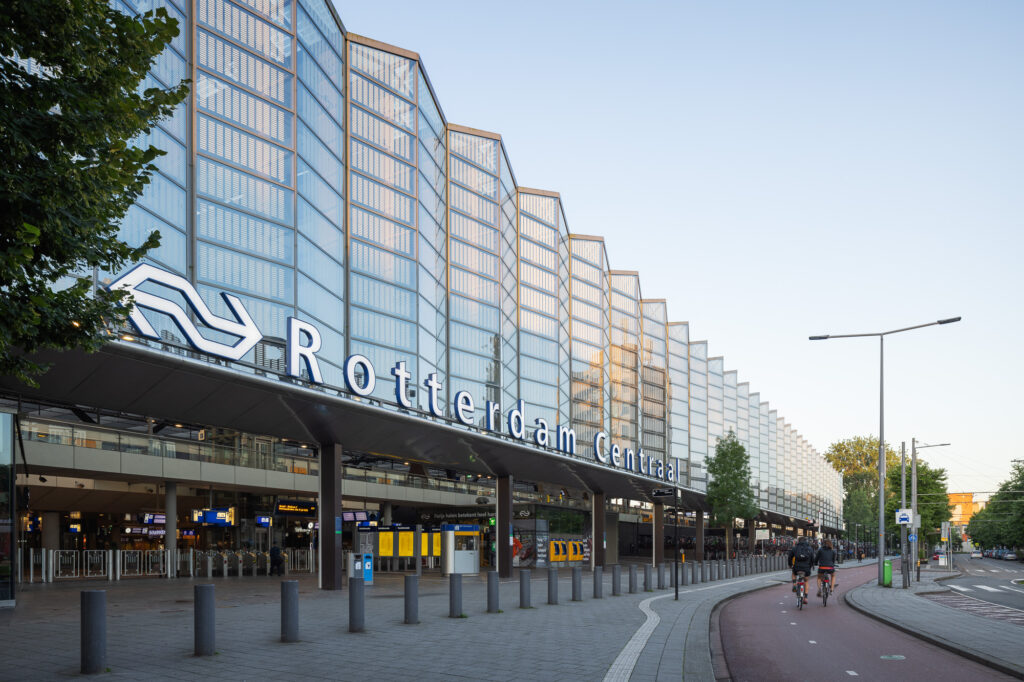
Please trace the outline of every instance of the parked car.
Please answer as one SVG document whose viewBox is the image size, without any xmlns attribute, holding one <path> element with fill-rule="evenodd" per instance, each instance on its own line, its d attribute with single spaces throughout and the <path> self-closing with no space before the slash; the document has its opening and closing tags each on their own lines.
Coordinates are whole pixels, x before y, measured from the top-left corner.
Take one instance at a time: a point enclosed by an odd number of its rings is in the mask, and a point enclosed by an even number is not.
<svg viewBox="0 0 1024 682">
<path fill-rule="evenodd" d="M 1019 559 L 1016 553 L 1012 551 L 1009 551 L 1004 554 L 1002 558 L 1005 560 L 1010 560 L 1015 561 Z"/>
<path fill-rule="evenodd" d="M 973 550 L 970 554 L 970 558 L 972 559 L 979 558 L 983 558 L 982 553 L 980 550 Z"/>
</svg>

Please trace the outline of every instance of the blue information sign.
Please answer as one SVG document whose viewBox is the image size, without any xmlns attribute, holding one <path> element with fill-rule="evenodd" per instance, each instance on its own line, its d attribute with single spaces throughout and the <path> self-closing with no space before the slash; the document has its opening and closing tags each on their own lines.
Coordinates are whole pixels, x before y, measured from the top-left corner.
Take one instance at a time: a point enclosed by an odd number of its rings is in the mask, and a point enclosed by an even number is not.
<svg viewBox="0 0 1024 682">
<path fill-rule="evenodd" d="M 917 535 L 915 534 L 909 534 L 907 539 L 911 542 L 916 542 L 917 540 Z"/>
</svg>

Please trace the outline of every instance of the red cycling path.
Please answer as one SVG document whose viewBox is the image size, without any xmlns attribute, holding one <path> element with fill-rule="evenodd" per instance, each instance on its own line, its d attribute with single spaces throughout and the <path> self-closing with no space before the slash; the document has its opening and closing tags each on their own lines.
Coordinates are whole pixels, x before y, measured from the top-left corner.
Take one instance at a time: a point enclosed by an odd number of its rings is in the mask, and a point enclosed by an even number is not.
<svg viewBox="0 0 1024 682">
<path fill-rule="evenodd" d="M 840 593 L 830 598 L 826 608 L 816 596 L 816 581 L 809 580 L 809 600 L 802 610 L 796 609 L 796 600 L 787 582 L 733 599 L 721 608 L 718 619 L 722 645 L 731 678 L 735 682 L 774 680 L 905 680 L 970 679 L 1003 680 L 1016 679 L 883 624 L 846 606 L 841 592 L 877 579 L 877 568 L 872 565 L 838 571 Z M 716 675 L 721 677 L 724 672 L 716 669 Z"/>
</svg>

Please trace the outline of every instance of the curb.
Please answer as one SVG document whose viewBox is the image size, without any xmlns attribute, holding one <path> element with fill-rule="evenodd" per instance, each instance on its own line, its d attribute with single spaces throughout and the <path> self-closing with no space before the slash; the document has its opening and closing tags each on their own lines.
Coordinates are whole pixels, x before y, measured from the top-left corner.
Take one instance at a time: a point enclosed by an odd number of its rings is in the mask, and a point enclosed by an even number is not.
<svg viewBox="0 0 1024 682">
<path fill-rule="evenodd" d="M 956 645 L 949 641 L 909 627 L 900 622 L 872 612 L 857 604 L 849 598 L 852 592 L 848 592 L 843 595 L 843 602 L 860 613 L 912 636 L 1003 673 L 1024 680 L 1024 668 L 1005 664 L 995 661 L 983 654 L 977 653 L 970 649 Z"/>
</svg>

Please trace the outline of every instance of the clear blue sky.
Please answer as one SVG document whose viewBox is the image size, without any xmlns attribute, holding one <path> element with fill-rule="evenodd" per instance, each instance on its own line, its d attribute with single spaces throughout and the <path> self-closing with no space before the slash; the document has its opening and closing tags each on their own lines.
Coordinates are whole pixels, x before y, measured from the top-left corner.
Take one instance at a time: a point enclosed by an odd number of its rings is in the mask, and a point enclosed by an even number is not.
<svg viewBox="0 0 1024 682">
<path fill-rule="evenodd" d="M 822 453 L 836 439 L 878 433 L 878 342 L 873 339 L 808 342 L 812 334 L 880 331 L 962 314 L 964 322 L 891 336 L 886 345 L 886 441 L 896 446 L 912 437 L 953 446 L 923 451 L 924 458 L 949 470 L 951 491 L 988 491 L 1008 477 L 1011 458 L 1024 458 L 1020 432 L 1024 365 L 1016 344 L 1023 338 L 1024 228 L 1024 3 L 1019 0 L 862 2 L 514 2 L 335 1 L 347 30 L 419 52 L 449 121 L 502 134 L 519 184 L 561 192 L 571 231 L 605 236 L 612 268 L 640 270 L 643 296 L 667 299 L 671 319 L 691 321 L 691 339 L 709 339 L 709 346 Z"/>
</svg>

